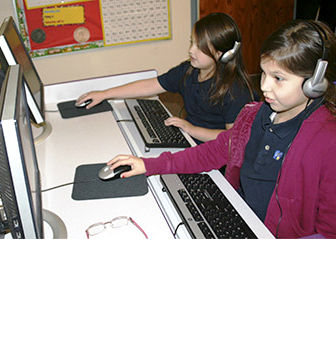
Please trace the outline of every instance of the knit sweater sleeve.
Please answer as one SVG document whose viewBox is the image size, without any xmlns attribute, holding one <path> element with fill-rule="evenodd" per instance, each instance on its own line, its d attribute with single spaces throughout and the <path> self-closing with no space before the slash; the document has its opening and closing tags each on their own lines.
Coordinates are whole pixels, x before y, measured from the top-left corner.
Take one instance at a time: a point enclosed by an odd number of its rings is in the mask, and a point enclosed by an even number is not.
<svg viewBox="0 0 336 343">
<path fill-rule="evenodd" d="M 262 103 L 258 103 L 254 102 L 246 105 L 239 115 L 233 127 L 229 130 L 221 132 L 215 140 L 209 141 L 202 144 L 173 154 L 170 152 L 165 152 L 156 158 L 143 158 L 145 164 L 147 177 L 154 174 L 187 173 L 196 173 L 218 169 L 228 164 L 227 169 L 227 177 L 229 182 L 236 187 L 239 180 L 239 171 L 244 154 L 246 142 L 249 138 L 250 130 L 254 118 Z"/>
<path fill-rule="evenodd" d="M 176 153 L 166 152 L 162 153 L 158 158 L 143 158 L 146 169 L 146 175 L 149 176 L 155 174 L 186 173 L 197 173 L 214 169 L 218 169 L 227 163 L 228 158 L 230 130 L 220 133 L 216 140 L 210 141 L 194 147 L 188 148 L 182 151 Z"/>
</svg>

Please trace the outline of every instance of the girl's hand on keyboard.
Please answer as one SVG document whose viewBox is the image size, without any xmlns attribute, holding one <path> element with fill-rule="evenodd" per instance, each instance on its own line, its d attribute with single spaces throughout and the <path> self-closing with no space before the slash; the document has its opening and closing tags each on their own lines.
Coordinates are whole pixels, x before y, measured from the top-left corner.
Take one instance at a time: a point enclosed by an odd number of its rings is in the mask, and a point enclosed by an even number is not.
<svg viewBox="0 0 336 343">
<path fill-rule="evenodd" d="M 168 126 L 173 126 L 177 127 L 181 129 L 185 132 L 189 134 L 191 134 L 194 127 L 192 124 L 185 120 L 181 118 L 173 116 L 165 120 L 165 125 Z"/>
<path fill-rule="evenodd" d="M 225 130 L 213 129 L 209 129 L 192 125 L 192 124 L 185 120 L 178 117 L 171 117 L 167 119 L 166 118 L 165 123 L 167 126 L 172 125 L 177 127 L 183 130 L 183 131 L 199 141 L 204 142 L 211 140 L 213 140 L 217 138 L 218 134 Z M 226 125 L 228 126 L 232 126 L 234 125 L 228 124 Z"/>
<path fill-rule="evenodd" d="M 107 161 L 107 165 L 109 165 L 114 169 L 122 165 L 127 165 L 131 166 L 131 170 L 127 172 L 124 172 L 121 176 L 121 178 L 125 178 L 129 177 L 146 173 L 146 170 L 144 162 L 142 159 L 131 155 L 118 155 L 112 159 L 108 162 Z"/>
</svg>

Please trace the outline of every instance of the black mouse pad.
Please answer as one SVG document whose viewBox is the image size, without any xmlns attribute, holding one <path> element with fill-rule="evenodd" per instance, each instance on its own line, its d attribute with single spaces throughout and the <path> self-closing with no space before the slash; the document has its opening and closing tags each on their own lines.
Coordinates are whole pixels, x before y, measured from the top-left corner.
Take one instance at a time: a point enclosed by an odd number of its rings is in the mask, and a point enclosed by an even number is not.
<svg viewBox="0 0 336 343">
<path fill-rule="evenodd" d="M 101 103 L 95 106 L 90 109 L 82 108 L 78 108 L 75 106 L 76 100 L 71 100 L 73 101 L 62 102 L 57 104 L 57 106 L 60 112 L 61 116 L 65 119 L 72 118 L 80 116 L 84 116 L 97 113 L 108 111 L 112 111 L 112 107 L 111 106 L 108 102 L 109 101 L 105 100 Z"/>
<path fill-rule="evenodd" d="M 98 176 L 99 170 L 107 164 L 91 164 L 89 165 L 81 165 L 76 168 L 74 184 L 72 192 L 72 198 L 75 200 L 87 200 L 100 199 L 124 197 L 137 196 L 141 196 L 147 194 L 148 190 L 146 175 L 139 175 L 128 178 L 112 180 L 100 180 Z"/>
</svg>

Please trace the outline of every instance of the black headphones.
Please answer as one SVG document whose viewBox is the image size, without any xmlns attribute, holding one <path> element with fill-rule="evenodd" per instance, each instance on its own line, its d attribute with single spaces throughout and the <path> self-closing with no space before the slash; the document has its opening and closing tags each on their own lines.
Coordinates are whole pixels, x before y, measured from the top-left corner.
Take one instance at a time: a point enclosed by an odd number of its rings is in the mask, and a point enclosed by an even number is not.
<svg viewBox="0 0 336 343">
<path fill-rule="evenodd" d="M 237 53 L 241 44 L 241 42 L 235 41 L 233 48 L 223 53 L 219 59 L 222 63 L 226 63 L 232 59 Z"/>
<path fill-rule="evenodd" d="M 325 76 L 326 70 L 328 65 L 328 61 L 326 61 L 327 56 L 329 51 L 330 43 L 327 36 L 317 23 L 308 21 L 306 23 L 312 27 L 317 32 L 320 37 L 322 44 L 323 53 L 321 58 L 317 61 L 315 69 L 312 77 L 305 80 L 302 86 L 304 94 L 309 98 L 312 99 L 322 96 L 326 91 L 328 86 L 328 82 Z"/>
</svg>

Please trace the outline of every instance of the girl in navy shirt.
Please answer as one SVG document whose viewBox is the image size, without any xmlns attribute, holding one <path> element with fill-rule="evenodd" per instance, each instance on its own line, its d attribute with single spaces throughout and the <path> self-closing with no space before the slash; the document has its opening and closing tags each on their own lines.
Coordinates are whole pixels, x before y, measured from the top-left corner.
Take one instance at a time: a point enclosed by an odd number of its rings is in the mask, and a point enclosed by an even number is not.
<svg viewBox="0 0 336 343">
<path fill-rule="evenodd" d="M 252 90 L 247 72 L 243 62 L 241 47 L 241 34 L 237 25 L 229 15 L 222 13 L 213 13 L 204 17 L 195 23 L 191 37 L 191 44 L 189 50 L 190 59 L 160 76 L 155 78 L 138 81 L 101 91 L 93 91 L 85 94 L 78 98 L 77 105 L 92 98 L 91 104 L 87 105 L 88 109 L 107 99 L 117 98 L 122 99 L 127 98 L 148 97 L 168 91 L 180 93 L 184 100 L 184 106 L 187 114 L 185 119 L 174 117 L 168 119 L 165 124 L 179 127 L 189 134 L 198 142 L 202 142 L 215 139 L 220 132 L 231 127 L 243 106 L 257 97 Z"/>
</svg>

